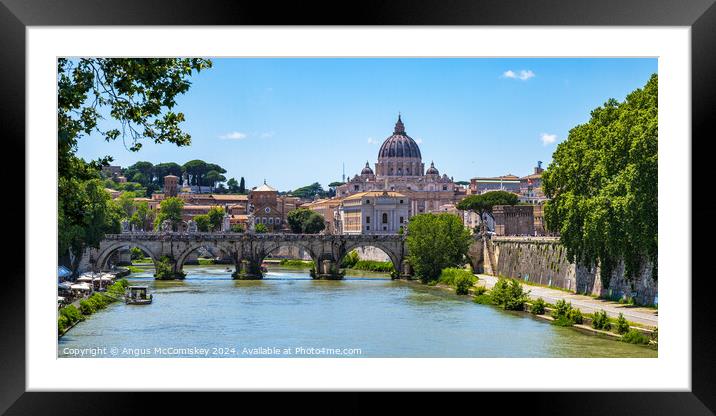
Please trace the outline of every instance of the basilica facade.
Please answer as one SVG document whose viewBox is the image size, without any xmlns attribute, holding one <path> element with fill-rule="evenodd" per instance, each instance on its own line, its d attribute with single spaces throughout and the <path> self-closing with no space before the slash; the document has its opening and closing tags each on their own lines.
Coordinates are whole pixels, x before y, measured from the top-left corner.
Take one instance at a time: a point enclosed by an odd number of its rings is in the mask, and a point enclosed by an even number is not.
<svg viewBox="0 0 716 416">
<path fill-rule="evenodd" d="M 466 189 L 454 183 L 452 179 L 445 174 L 441 174 L 432 161 L 426 171 L 419 145 L 407 134 L 403 123 L 399 115 L 392 135 L 387 137 L 380 148 L 374 171 L 367 162 L 360 175 L 356 175 L 344 184 L 336 188 L 336 196 L 341 199 L 358 193 L 378 191 L 398 192 L 408 197 L 409 203 L 409 216 L 430 212 L 438 212 L 447 205 L 454 205 L 466 195 Z"/>
</svg>

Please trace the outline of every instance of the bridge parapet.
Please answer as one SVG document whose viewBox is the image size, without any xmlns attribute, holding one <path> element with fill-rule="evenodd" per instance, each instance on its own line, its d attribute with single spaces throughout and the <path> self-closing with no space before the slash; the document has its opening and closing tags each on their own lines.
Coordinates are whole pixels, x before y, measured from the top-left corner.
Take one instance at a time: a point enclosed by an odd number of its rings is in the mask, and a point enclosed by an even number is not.
<svg viewBox="0 0 716 416">
<path fill-rule="evenodd" d="M 404 264 L 406 253 L 403 235 L 363 235 L 263 233 L 199 232 L 195 233 L 179 232 L 127 232 L 119 234 L 107 234 L 95 257 L 95 268 L 101 269 L 107 266 L 110 258 L 116 251 L 132 245 L 138 246 L 155 260 L 163 258 L 171 261 L 175 274 L 180 275 L 184 263 L 191 253 L 201 247 L 209 246 L 222 251 L 234 260 L 236 268 L 235 278 L 261 278 L 260 266 L 263 260 L 281 246 L 290 245 L 297 246 L 309 253 L 314 261 L 314 275 L 319 278 L 341 278 L 339 266 L 342 259 L 350 250 L 363 246 L 374 246 L 386 252 L 400 276 L 404 276 L 410 273 Z"/>
</svg>

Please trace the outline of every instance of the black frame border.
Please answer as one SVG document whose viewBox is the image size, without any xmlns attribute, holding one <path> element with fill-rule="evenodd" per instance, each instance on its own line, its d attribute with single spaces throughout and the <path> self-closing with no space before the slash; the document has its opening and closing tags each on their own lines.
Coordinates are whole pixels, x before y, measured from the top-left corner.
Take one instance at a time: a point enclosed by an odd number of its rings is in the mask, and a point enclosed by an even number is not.
<svg viewBox="0 0 716 416">
<path fill-rule="evenodd" d="M 692 91 L 692 155 L 699 155 L 693 148 L 713 136 L 712 121 L 716 107 L 716 6 L 713 0 L 692 0 L 687 3 L 677 0 L 488 0 L 454 0 L 415 2 L 404 0 L 381 2 L 376 0 L 348 3 L 299 2 L 278 6 L 272 3 L 205 0 L 199 3 L 182 0 L 125 0 L 117 2 L 84 0 L 0 0 L 0 122 L 5 149 L 17 165 L 4 173 L 25 169 L 25 137 L 25 30 L 27 26 L 60 25 L 96 26 L 107 25 L 447 25 L 686 26 L 691 28 Z M 563 414 L 714 414 L 716 407 L 716 330 L 709 319 L 714 280 L 703 274 L 697 276 L 695 266 L 692 271 L 692 392 L 512 393 L 484 393 L 459 399 L 437 399 L 437 407 L 444 412 L 463 404 L 478 410 L 482 401 L 509 403 L 509 411 Z M 24 262 L 6 265 L 0 304 L 0 414 L 46 414 L 125 413 L 151 402 L 183 404 L 177 393 L 162 398 L 146 393 L 25 393 L 25 306 Z M 350 393 L 339 393 L 330 397 L 348 411 L 373 410 L 368 400 Z M 398 400 L 382 401 L 381 410 L 408 411 L 411 405 L 427 411 L 431 405 L 424 400 Z M 708 190 L 705 180 L 709 161 L 700 163 L 692 157 L 692 190 Z M 325 400 L 310 394 L 281 402 L 293 410 L 304 405 L 314 408 Z M 708 258 L 708 244 L 699 244 L 692 234 L 692 240 L 683 242 L 692 248 L 692 261 Z M 694 221 L 710 218 L 710 206 L 704 202 L 697 204 L 691 199 L 691 215 Z M 24 221 L 5 221 L 7 235 L 24 236 Z M 247 398 L 232 394 L 209 398 L 212 403 L 218 398 L 235 406 Z M 256 401 L 275 409 L 276 401 L 268 402 L 262 393 Z M 614 377 L 629 377 L 634 375 L 616 373 Z M 692 230 L 692 223 L 680 224 Z"/>
</svg>

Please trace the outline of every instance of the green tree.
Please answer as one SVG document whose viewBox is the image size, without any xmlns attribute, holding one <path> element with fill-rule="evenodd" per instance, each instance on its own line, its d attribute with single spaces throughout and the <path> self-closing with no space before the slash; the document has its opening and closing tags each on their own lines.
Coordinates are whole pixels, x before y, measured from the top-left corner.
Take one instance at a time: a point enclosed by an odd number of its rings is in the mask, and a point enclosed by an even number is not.
<svg viewBox="0 0 716 416">
<path fill-rule="evenodd" d="M 553 161 L 543 173 L 542 181 L 545 194 L 549 199 L 544 208 L 544 216 L 548 229 L 559 232 L 561 242 L 566 248 L 569 259 L 586 265 L 600 264 L 602 287 L 608 287 L 611 274 L 618 262 L 624 260 L 626 279 L 631 279 L 638 271 L 645 260 L 650 260 L 653 266 L 652 275 L 657 280 L 658 173 L 658 78 L 655 73 L 643 88 L 631 92 L 622 103 L 612 99 L 593 111 L 588 122 L 573 128 L 565 141 L 559 144 L 553 155 Z"/>
<path fill-rule="evenodd" d="M 315 212 L 311 211 L 310 215 L 306 220 L 303 225 L 303 233 L 308 234 L 316 234 L 321 232 L 325 227 L 325 222 L 323 216 Z"/>
<path fill-rule="evenodd" d="M 482 220 L 487 213 L 491 214 L 494 206 L 499 205 L 515 205 L 518 201 L 517 195 L 513 193 L 504 191 L 491 191 L 481 194 L 468 196 L 462 200 L 457 204 L 456 208 L 460 210 L 467 210 L 472 211 L 478 214 L 481 220 L 481 231 L 484 236 L 486 230 L 486 226 L 484 221 Z"/>
<path fill-rule="evenodd" d="M 227 182 L 227 186 L 230 193 L 239 193 L 239 184 L 236 180 L 235 178 L 230 178 Z"/>
<path fill-rule="evenodd" d="M 254 230 L 257 233 L 264 233 L 268 232 L 268 229 L 266 225 L 262 223 L 259 223 L 255 225 Z"/>
<path fill-rule="evenodd" d="M 177 228 L 182 221 L 182 209 L 184 205 L 184 201 L 177 197 L 170 197 L 161 201 L 159 211 L 155 219 L 155 229 L 160 229 L 161 225 L 165 220 L 169 220 L 172 224 L 172 228 L 175 232 Z"/>
<path fill-rule="evenodd" d="M 300 208 L 290 211 L 287 215 L 287 221 L 292 232 L 299 234 L 304 232 L 304 225 L 308 219 L 312 211 L 306 208 Z"/>
<path fill-rule="evenodd" d="M 213 187 L 211 188 L 216 188 L 218 183 L 226 181 L 226 178 L 222 174 L 215 170 L 211 170 L 206 173 L 205 177 L 206 183 L 207 185 Z"/>
<path fill-rule="evenodd" d="M 231 225 L 231 232 L 238 233 L 243 233 L 245 230 L 243 225 L 239 224 L 235 224 Z"/>
<path fill-rule="evenodd" d="M 468 229 L 464 227 L 459 217 L 453 214 L 447 213 L 433 214 L 433 213 L 414 215 L 408 224 L 407 238 L 406 242 L 409 254 L 408 259 L 416 274 L 423 283 L 438 279 L 443 268 L 458 267 L 463 264 L 471 241 L 471 237 Z"/>
<path fill-rule="evenodd" d="M 121 229 L 120 220 L 123 214 L 118 206 L 112 202 L 109 193 L 105 191 L 102 181 L 98 178 L 83 181 L 76 178 L 61 178 L 59 180 L 59 189 L 66 193 L 59 198 L 58 221 L 59 238 L 58 239 L 59 251 L 62 262 L 69 265 L 72 270 L 76 270 L 85 247 L 93 247 L 98 248 L 101 241 L 106 233 L 119 233 Z"/>
<path fill-rule="evenodd" d="M 206 232 L 210 231 L 211 225 L 211 221 L 208 214 L 201 214 L 193 217 L 192 219 L 196 222 L 198 231 L 205 232 Z"/>
<path fill-rule="evenodd" d="M 122 218 L 131 218 L 135 210 L 135 204 L 134 199 L 137 195 L 133 192 L 129 191 L 125 191 L 120 194 L 114 201 L 122 213 Z"/>
<path fill-rule="evenodd" d="M 119 223 L 112 213 L 106 192 L 102 188 L 102 195 L 94 192 L 95 185 L 84 183 L 99 179 L 100 167 L 112 161 L 110 156 L 89 163 L 75 156 L 79 139 L 96 132 L 109 142 L 120 137 L 129 143 L 131 152 L 140 150 L 144 138 L 156 143 L 169 142 L 179 145 L 188 145 L 191 137 L 178 127 L 184 119 L 184 114 L 172 112 L 177 96 L 187 91 L 190 86 L 189 77 L 196 71 L 211 67 L 211 61 L 205 59 L 93 58 L 70 59 L 58 58 L 57 65 L 58 187 L 59 253 L 60 261 L 75 270 L 85 247 L 99 242 L 95 230 L 119 230 Z M 113 122 L 105 121 L 102 130 L 98 127 L 101 112 L 109 114 Z M 91 210 L 82 204 L 90 200 Z M 98 218 L 106 222 L 97 225 Z"/>
<path fill-rule="evenodd" d="M 182 166 L 182 170 L 189 175 L 189 181 L 190 185 L 203 185 L 204 177 L 208 171 L 207 163 L 202 160 L 192 160 L 187 162 Z"/>
<path fill-rule="evenodd" d="M 153 221 L 153 212 L 150 210 L 147 202 L 144 201 L 134 205 L 136 208 L 130 220 L 131 223 L 136 227 L 141 230 L 146 230 Z"/>
<path fill-rule="evenodd" d="M 210 220 L 210 226 L 212 231 L 220 231 L 222 227 L 223 220 L 225 213 L 224 209 L 221 207 L 212 207 L 208 212 L 209 222 Z"/>
<path fill-rule="evenodd" d="M 246 194 L 246 190 L 244 177 L 241 177 L 240 179 L 239 188 L 238 192 L 241 194 Z"/>
<path fill-rule="evenodd" d="M 163 186 L 163 179 L 165 176 L 172 175 L 179 177 L 181 177 L 182 173 L 182 166 L 174 162 L 167 162 L 158 164 L 153 167 L 152 172 L 154 179 L 154 183 L 158 186 Z"/>
<path fill-rule="evenodd" d="M 299 188 L 291 192 L 290 191 L 291 195 L 305 199 L 311 199 L 315 196 L 321 197 L 325 197 L 327 194 L 320 184 L 316 182 L 310 185 Z"/>
</svg>

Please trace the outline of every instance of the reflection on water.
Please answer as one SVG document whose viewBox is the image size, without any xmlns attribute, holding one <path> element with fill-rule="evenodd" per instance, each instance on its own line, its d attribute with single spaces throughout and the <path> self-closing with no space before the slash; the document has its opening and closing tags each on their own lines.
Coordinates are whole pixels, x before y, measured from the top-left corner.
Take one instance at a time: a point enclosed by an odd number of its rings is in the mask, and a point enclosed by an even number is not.
<svg viewBox="0 0 716 416">
<path fill-rule="evenodd" d="M 113 357 L 253 357 L 261 356 L 366 357 L 656 357 L 655 350 L 582 333 L 570 328 L 555 327 L 526 314 L 505 312 L 489 306 L 475 304 L 466 298 L 415 283 L 390 280 L 386 275 L 367 272 L 349 273 L 343 281 L 312 280 L 307 270 L 271 268 L 262 281 L 234 281 L 222 265 L 185 267 L 187 278 L 183 281 L 155 281 L 149 273 L 132 275 L 129 280 L 136 284 L 147 284 L 154 295 L 154 303 L 145 306 L 116 303 L 79 324 L 59 340 L 58 356 L 76 356 L 81 349 L 104 348 L 96 356 Z"/>
</svg>

